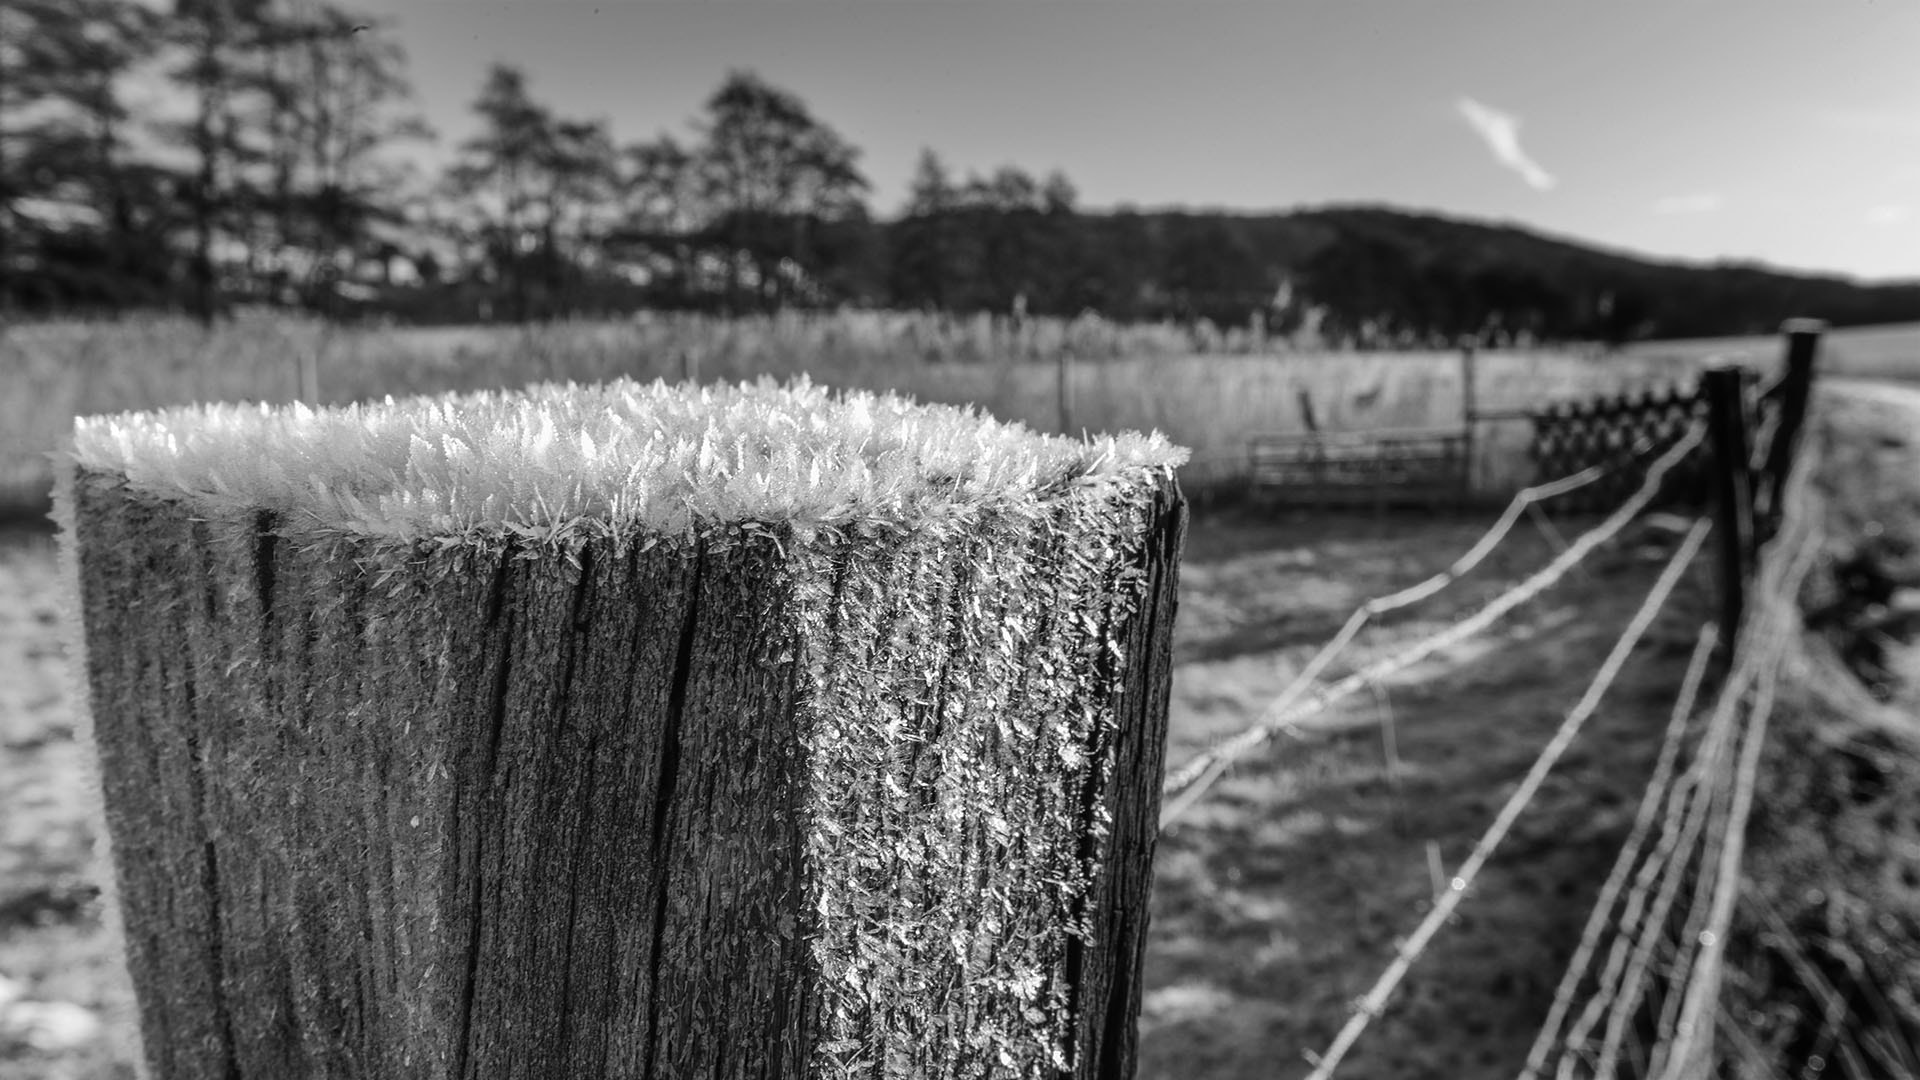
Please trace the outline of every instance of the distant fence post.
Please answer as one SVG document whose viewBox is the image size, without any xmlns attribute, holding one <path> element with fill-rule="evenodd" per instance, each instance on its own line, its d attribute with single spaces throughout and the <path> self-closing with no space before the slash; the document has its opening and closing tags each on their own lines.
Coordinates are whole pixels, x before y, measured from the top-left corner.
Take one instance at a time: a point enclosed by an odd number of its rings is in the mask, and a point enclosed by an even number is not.
<svg viewBox="0 0 1920 1080">
<path fill-rule="evenodd" d="M 1778 407 L 1777 422 L 1767 454 L 1761 482 L 1765 485 L 1764 498 L 1755 501 L 1764 508 L 1764 520 L 1759 523 L 1762 536 L 1769 536 L 1776 530 L 1782 510 L 1781 499 L 1790 472 L 1814 377 L 1819 342 L 1826 325 L 1822 320 L 1793 318 L 1782 325 L 1782 332 L 1786 340 L 1785 367 L 1778 389 Z"/>
<path fill-rule="evenodd" d="M 318 370 L 318 355 L 325 347 L 323 336 L 322 342 L 313 349 L 294 349 L 296 367 L 296 399 L 309 405 L 317 405 L 319 401 Z"/>
<path fill-rule="evenodd" d="M 83 711 L 98 752 L 117 903 L 153 1080 L 467 1080 L 1009 1076 L 1093 1080 L 1132 1076 L 1164 758 L 1175 591 L 1187 517 L 1174 446 L 1128 433 L 1070 452 L 953 409 L 876 407 L 874 396 L 756 385 L 722 388 L 740 408 L 715 409 L 691 386 L 613 384 L 370 404 L 358 411 L 234 407 L 79 421 L 58 504 Z M 785 453 L 735 457 L 726 448 L 772 437 Z M 889 454 L 888 481 L 862 485 L 871 457 Z"/>
<path fill-rule="evenodd" d="M 1461 348 L 1462 388 L 1463 397 L 1462 410 L 1464 439 L 1461 484 L 1461 495 L 1463 500 L 1472 497 L 1476 458 L 1477 394 L 1477 360 L 1475 343 L 1469 339 Z"/>
<path fill-rule="evenodd" d="M 1723 656 L 1730 656 L 1744 612 L 1744 592 L 1753 560 L 1753 532 L 1750 465 L 1751 449 L 1746 398 L 1747 368 L 1725 364 L 1703 372 L 1702 387 L 1708 399 L 1710 438 L 1713 456 L 1713 491 L 1719 570 Z"/>
<path fill-rule="evenodd" d="M 1057 396 L 1060 433 L 1067 436 L 1072 436 L 1073 398 L 1071 377 L 1073 368 L 1071 349 L 1063 348 L 1058 351 L 1057 364 Z"/>
<path fill-rule="evenodd" d="M 1312 475 L 1311 480 L 1314 493 L 1314 506 L 1319 506 L 1330 494 L 1328 479 L 1328 462 L 1325 447 L 1318 439 L 1321 431 L 1310 390 L 1305 385 L 1296 386 L 1296 396 L 1302 422 L 1308 434 L 1315 437 L 1311 450 Z"/>
</svg>

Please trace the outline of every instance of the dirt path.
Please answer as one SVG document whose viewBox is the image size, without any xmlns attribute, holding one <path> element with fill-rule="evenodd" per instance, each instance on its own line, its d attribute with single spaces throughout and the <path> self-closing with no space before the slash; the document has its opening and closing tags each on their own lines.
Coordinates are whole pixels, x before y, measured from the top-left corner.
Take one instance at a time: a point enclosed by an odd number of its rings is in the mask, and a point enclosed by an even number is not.
<svg viewBox="0 0 1920 1080">
<path fill-rule="evenodd" d="M 92 829 L 81 779 L 88 749 L 75 740 L 68 700 L 64 653 L 56 632 L 59 616 L 52 537 L 44 528 L 0 527 L 0 1015 L 0 1080 L 95 1080 L 133 1075 L 100 1018 L 118 1018 L 123 1030 L 132 1000 L 122 960 L 106 946 L 93 903 Z"/>
</svg>

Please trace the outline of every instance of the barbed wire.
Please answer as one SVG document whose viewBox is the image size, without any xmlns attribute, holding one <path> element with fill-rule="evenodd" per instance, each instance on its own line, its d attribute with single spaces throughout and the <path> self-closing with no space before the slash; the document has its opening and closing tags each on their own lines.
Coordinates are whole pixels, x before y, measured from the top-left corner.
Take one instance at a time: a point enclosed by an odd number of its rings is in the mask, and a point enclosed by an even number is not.
<svg viewBox="0 0 1920 1080">
<path fill-rule="evenodd" d="M 1687 982 L 1686 995 L 1664 1070 L 1654 1075 L 1680 1080 L 1711 1047 L 1713 1006 L 1718 1000 L 1725 948 L 1738 895 L 1746 828 L 1754 796 L 1765 735 L 1774 699 L 1780 662 L 1797 623 L 1796 595 L 1823 547 L 1818 515 L 1811 509 L 1809 479 L 1817 466 L 1817 449 L 1809 447 L 1786 485 L 1782 531 L 1762 556 L 1756 579 L 1756 612 L 1741 629 L 1736 645 L 1737 656 L 1761 656 L 1755 701 L 1746 726 L 1736 773 L 1725 844 L 1719 853 L 1707 926 L 1698 936 L 1701 952 Z"/>
<path fill-rule="evenodd" d="M 1809 509 L 1808 476 L 1815 470 L 1809 453 L 1784 486 L 1779 533 L 1767 547 L 1755 578 L 1758 600 L 1744 624 L 1727 630 L 1705 623 L 1697 638 L 1648 785 L 1620 856 L 1610 869 L 1539 1037 L 1530 1049 L 1522 1080 L 1536 1080 L 1555 1046 L 1562 1048 L 1561 1076 L 1581 1057 L 1594 1077 L 1613 1077 L 1628 1043 L 1649 1076 L 1678 1080 L 1702 1066 L 1712 1028 L 1733 1023 L 1717 1001 L 1765 734 L 1792 622 L 1795 597 L 1820 548 L 1818 522 Z M 1475 568 L 1540 501 L 1592 483 L 1625 463 L 1595 467 L 1520 492 L 1475 545 L 1440 574 L 1362 605 L 1248 728 L 1184 764 L 1163 785 L 1162 831 L 1191 809 L 1233 761 L 1282 733 L 1305 739 L 1299 721 L 1483 629 L 1557 581 L 1637 516 L 1657 493 L 1665 475 L 1704 441 L 1706 425 L 1697 421 L 1648 468 L 1639 488 L 1603 521 L 1565 546 L 1549 564 L 1463 619 L 1312 694 L 1307 691 L 1371 618 L 1430 597 Z M 1420 923 L 1365 995 L 1324 1053 L 1315 1058 L 1309 1080 L 1329 1079 L 1445 924 L 1598 704 L 1701 547 L 1712 523 L 1697 519 L 1576 704 Z M 1735 659 L 1688 769 L 1677 765 L 1708 660 L 1728 632 Z M 1587 979 L 1622 893 L 1625 904 L 1595 990 L 1563 1040 L 1561 1029 Z M 1661 954 L 1659 973 L 1674 990 L 1662 996 L 1652 1048 L 1642 1046 L 1634 1026 Z M 1678 942 L 1667 941 L 1683 882 L 1692 880 Z M 1605 1024 L 1597 1049 L 1590 1037 Z"/>
<path fill-rule="evenodd" d="M 1695 557 L 1712 525 L 1703 517 L 1694 524 L 1611 649 L 1587 689 L 1538 756 L 1521 783 L 1449 881 L 1447 888 L 1366 995 L 1325 1052 L 1320 1055 L 1308 1080 L 1327 1080 L 1375 1016 L 1381 1013 L 1389 996 L 1456 908 L 1479 873 L 1593 712 Z"/>
<path fill-rule="evenodd" d="M 1331 658 L 1353 637 L 1371 604 L 1363 606 L 1329 645 L 1268 705 L 1254 723 L 1215 748 L 1196 755 L 1166 780 L 1161 794 L 1174 797 L 1162 810 L 1159 827 L 1164 830 L 1188 811 L 1233 761 L 1282 733 L 1303 738 L 1297 723 L 1374 682 L 1378 682 L 1446 647 L 1477 634 L 1554 583 L 1634 519 L 1657 494 L 1664 476 L 1704 441 L 1706 427 L 1698 422 L 1649 466 L 1640 488 L 1601 522 L 1578 537 L 1545 566 L 1468 617 L 1295 703 Z M 1390 601 L 1407 594 L 1430 595 L 1451 580 L 1444 574 L 1381 600 Z M 1590 469 L 1543 487 L 1571 490 Z M 1467 553 L 1482 558 L 1492 545 L 1484 539 Z M 1518 502 L 1501 520 L 1516 520 L 1527 504 Z"/>
<path fill-rule="evenodd" d="M 1499 519 L 1451 566 L 1412 586 L 1384 596 L 1371 599 L 1355 610 L 1337 634 L 1322 646 L 1268 708 L 1270 712 L 1284 709 L 1317 678 L 1331 660 L 1344 649 L 1372 617 L 1405 607 L 1428 598 L 1470 572 L 1492 552 L 1517 523 L 1522 513 L 1540 502 L 1597 482 L 1619 466 L 1594 465 L 1557 480 L 1523 489 L 1514 496 Z M 1193 762 L 1168 778 L 1163 785 L 1163 795 L 1185 788 L 1201 769 L 1188 774 Z"/>
<path fill-rule="evenodd" d="M 1793 628 L 1794 597 L 1820 546 L 1817 511 L 1810 503 L 1808 478 L 1817 467 L 1808 453 L 1791 479 L 1783 498 L 1782 530 L 1761 559 L 1753 613 L 1735 634 L 1734 665 L 1720 688 L 1689 767 L 1679 776 L 1656 765 L 1634 826 L 1601 891 L 1542 1029 L 1531 1047 L 1520 1080 L 1538 1080 L 1556 1048 L 1561 1053 L 1558 1074 L 1602 1078 L 1614 1077 L 1629 1047 L 1644 1065 L 1638 1075 L 1678 1078 L 1701 1070 L 1708 1024 L 1728 1025 L 1716 1004 L 1732 906 L 1738 894 L 1739 865 L 1775 683 Z M 1647 993 L 1656 980 L 1668 988 L 1652 1021 L 1653 1046 L 1642 1049 L 1633 1033 Z M 1647 853 L 1645 821 L 1662 802 L 1657 844 Z M 1615 933 L 1601 970 L 1592 972 L 1601 937 L 1609 928 Z M 1565 1023 L 1590 974 L 1593 988 L 1573 1024 Z M 1681 902 L 1682 884 L 1691 876 L 1692 886 Z"/>
<path fill-rule="evenodd" d="M 1593 1070 L 1595 1076 L 1609 1074 L 1625 1029 L 1616 1018 L 1630 1014 L 1681 887 L 1684 869 L 1692 864 L 1696 850 L 1711 851 L 1724 814 L 1724 799 L 1715 779 L 1723 775 L 1720 764 L 1734 715 L 1729 706 L 1738 695 L 1723 693 L 1712 713 L 1693 763 L 1668 795 L 1659 843 L 1636 875 L 1595 990 L 1564 1040 L 1572 1052 L 1590 1056 L 1587 1046 L 1591 1032 L 1604 1020 L 1609 1026 Z M 1683 947 L 1676 963 L 1691 964 L 1691 955 Z M 1748 667 L 1735 672 L 1735 681 L 1749 678 Z M 1697 896 L 1687 919 L 1699 904 Z"/>
<path fill-rule="evenodd" d="M 1493 551 L 1527 511 L 1538 512 L 1538 504 L 1594 483 L 1643 456 L 1653 446 L 1651 438 L 1643 438 L 1634 448 L 1634 458 L 1624 462 L 1593 465 L 1561 478 L 1525 488 L 1515 494 L 1501 515 L 1463 555 L 1444 570 L 1408 588 L 1367 601 L 1351 614 L 1339 632 L 1323 645 L 1267 709 L 1268 714 L 1285 709 L 1351 641 L 1372 617 L 1414 604 L 1433 595 L 1471 571 Z M 1205 768 L 1197 758 L 1170 775 L 1163 785 L 1163 796 L 1186 788 Z M 1556 534 L 1551 537 L 1561 552 L 1567 545 Z"/>
<path fill-rule="evenodd" d="M 1719 639 L 1718 625 L 1709 621 L 1701 627 L 1656 760 L 1654 771 L 1620 855 L 1605 881 L 1556 993 L 1541 1032 L 1529 1052 L 1522 1080 L 1533 1080 L 1546 1058 L 1605 932 L 1608 918 L 1653 829 L 1665 798 L 1674 785 L 1680 749 L 1707 664 Z"/>
<path fill-rule="evenodd" d="M 1606 1025 L 1593 1075 L 1611 1076 L 1648 980 L 1648 976 L 1684 881 L 1687 867 L 1714 850 L 1725 829 L 1726 797 L 1716 778 L 1726 775 L 1720 767 L 1729 724 L 1715 730 L 1709 749 L 1697 761 L 1680 794 L 1685 813 L 1681 826 L 1642 868 L 1615 939 L 1600 986 L 1569 1033 L 1567 1043 L 1575 1052 L 1586 1054 L 1590 1032 L 1604 1020 Z M 1698 920 L 1705 910 L 1704 893 L 1697 889 L 1685 908 L 1684 929 L 1667 969 L 1683 980 L 1693 961 L 1698 938 Z M 1661 1023 L 1671 1026 L 1675 1018 L 1662 1014 Z M 1664 1004 L 1675 1005 L 1679 995 L 1671 995 Z"/>
</svg>

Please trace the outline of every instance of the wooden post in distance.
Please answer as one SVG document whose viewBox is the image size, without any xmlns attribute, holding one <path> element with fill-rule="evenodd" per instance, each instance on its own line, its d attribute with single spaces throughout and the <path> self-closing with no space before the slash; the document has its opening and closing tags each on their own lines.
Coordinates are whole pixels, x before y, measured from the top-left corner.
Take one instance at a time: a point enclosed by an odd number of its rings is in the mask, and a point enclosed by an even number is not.
<svg viewBox="0 0 1920 1080">
<path fill-rule="evenodd" d="M 1477 363 L 1475 342 L 1470 339 L 1462 345 L 1461 354 L 1463 403 L 1462 407 L 1464 439 L 1460 484 L 1462 501 L 1471 496 L 1473 488 L 1477 416 Z"/>
<path fill-rule="evenodd" d="M 1709 435 L 1713 457 L 1713 491 L 1722 625 L 1728 629 L 1723 640 L 1723 656 L 1731 657 L 1744 611 L 1744 590 L 1752 565 L 1752 510 L 1749 463 L 1751 456 L 1745 388 L 1749 373 L 1744 367 L 1726 365 L 1710 368 L 1702 376 L 1709 407 Z"/>
<path fill-rule="evenodd" d="M 1783 324 L 1782 333 L 1786 340 L 1785 369 L 1779 389 L 1778 420 L 1767 454 L 1762 482 L 1765 486 L 1764 500 L 1756 500 L 1764 509 L 1764 521 L 1759 523 L 1762 537 L 1770 536 L 1777 526 L 1781 511 L 1780 501 L 1792 464 L 1799 433 L 1802 427 L 1814 377 L 1819 341 L 1826 324 L 1816 319 L 1792 319 Z"/>
</svg>

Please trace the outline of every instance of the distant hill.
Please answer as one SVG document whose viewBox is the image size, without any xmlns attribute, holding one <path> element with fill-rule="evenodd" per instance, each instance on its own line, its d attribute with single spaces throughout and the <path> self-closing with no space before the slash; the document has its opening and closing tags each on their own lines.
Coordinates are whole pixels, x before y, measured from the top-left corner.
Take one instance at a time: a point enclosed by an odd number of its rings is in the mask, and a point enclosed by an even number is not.
<svg viewBox="0 0 1920 1080">
<path fill-rule="evenodd" d="M 982 199 L 896 218 L 734 215 L 681 232 L 616 231 L 598 240 L 604 250 L 592 262 L 531 261 L 519 283 L 525 304 L 506 302 L 501 281 L 471 273 L 416 273 L 431 285 L 368 285 L 366 311 L 415 322 L 482 322 L 523 307 L 531 318 L 663 308 L 726 312 L 853 307 L 1071 317 L 1090 311 L 1119 322 L 1210 320 L 1220 326 L 1257 323 L 1300 344 L 1384 348 L 1451 345 L 1469 337 L 1493 345 L 1771 335 L 1785 317 L 1817 317 L 1839 327 L 1920 321 L 1920 281 L 1869 283 L 1737 263 L 1691 264 L 1645 257 L 1502 223 L 1473 221 L 1379 206 L 1328 206 L 1264 215 L 1205 210 L 1081 210 L 1042 199 Z"/>
<path fill-rule="evenodd" d="M 1137 296 L 1162 314 L 1188 314 L 1236 324 L 1263 307 L 1281 330 L 1313 330 L 1323 337 L 1360 345 L 1448 341 L 1475 334 L 1496 340 L 1629 340 L 1771 333 L 1786 316 L 1811 316 L 1842 326 L 1920 320 L 1920 281 L 1873 284 L 1738 263 L 1695 264 L 1658 260 L 1544 235 L 1510 224 L 1478 222 L 1376 206 L 1333 206 L 1269 215 L 1166 211 L 1081 214 L 1087 247 L 1105 276 L 1137 264 L 1147 281 Z"/>
</svg>

